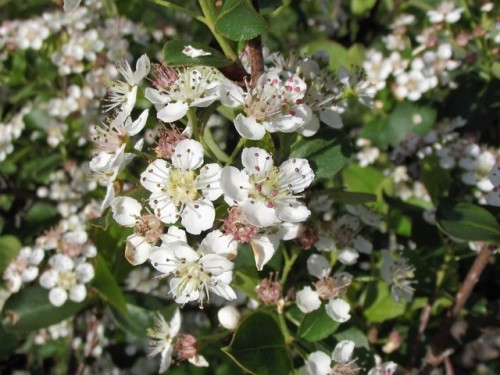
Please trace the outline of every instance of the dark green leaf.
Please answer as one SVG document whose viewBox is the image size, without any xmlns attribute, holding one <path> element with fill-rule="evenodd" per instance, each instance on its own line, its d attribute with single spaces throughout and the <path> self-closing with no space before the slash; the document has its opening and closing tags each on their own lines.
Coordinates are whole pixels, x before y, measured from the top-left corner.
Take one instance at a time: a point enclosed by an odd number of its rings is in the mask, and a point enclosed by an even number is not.
<svg viewBox="0 0 500 375">
<path fill-rule="evenodd" d="M 238 268 L 234 275 L 234 279 L 232 283 L 233 286 L 239 289 L 252 298 L 257 299 L 256 286 L 259 284 L 260 280 L 254 264 Z"/>
<path fill-rule="evenodd" d="M 298 332 L 298 336 L 310 342 L 314 342 L 319 341 L 329 336 L 335 332 L 340 325 L 340 324 L 334 321 L 330 318 L 326 312 L 325 306 L 321 304 L 320 308 L 310 313 L 305 315 L 300 324 Z"/>
<path fill-rule="evenodd" d="M 22 245 L 18 238 L 12 235 L 7 235 L 3 236 L 0 236 L 0 274 L 4 271 L 8 265 L 17 255 L 22 246 Z"/>
<path fill-rule="evenodd" d="M 370 284 L 366 290 L 366 294 L 364 297 L 364 301 L 362 310 L 364 315 L 368 321 L 377 323 L 385 321 L 401 315 L 405 312 L 405 304 L 397 304 L 392 297 L 388 285 L 384 282 L 380 281 L 380 282 Z"/>
<path fill-rule="evenodd" d="M 377 0 L 351 0 L 350 4 L 351 6 L 351 10 L 354 15 L 359 16 L 366 12 L 370 11 L 371 8 L 375 5 L 376 1 Z"/>
<path fill-rule="evenodd" d="M 122 292 L 114 276 L 110 271 L 106 262 L 102 256 L 98 255 L 95 270 L 95 276 L 92 282 L 92 286 L 97 290 L 101 297 L 120 310 L 125 313 L 127 311 L 126 302 Z"/>
<path fill-rule="evenodd" d="M 19 344 L 19 340 L 16 335 L 10 334 L 6 332 L 5 331 L 1 325 L 0 326 L 0 359 L 4 358 L 10 355 L 15 352 L 16 349 Z"/>
<path fill-rule="evenodd" d="M 422 161 L 421 166 L 421 179 L 428 191 L 431 198 L 434 203 L 436 203 L 440 197 L 446 196 L 448 193 L 448 189 L 452 181 L 449 171 L 443 169 L 439 166 L 439 162 L 437 157 L 433 156 L 427 158 Z"/>
<path fill-rule="evenodd" d="M 367 193 L 355 192 L 342 191 L 331 189 L 324 190 L 318 191 L 313 194 L 313 196 L 318 196 L 325 195 L 330 197 L 338 201 L 346 204 L 355 205 L 362 204 L 373 201 L 377 199 L 376 195 Z"/>
<path fill-rule="evenodd" d="M 439 202 L 437 209 L 436 217 L 439 227 L 450 236 L 468 241 L 483 241 L 498 244 L 500 244 L 500 225 L 493 215 L 485 209 L 479 206 L 465 202 L 456 202 L 450 199 L 442 198 Z"/>
<path fill-rule="evenodd" d="M 50 204 L 41 202 L 37 202 L 27 212 L 25 217 L 28 222 L 37 223 L 46 222 L 51 219 L 55 218 L 58 215 L 56 207 Z"/>
<path fill-rule="evenodd" d="M 261 312 L 257 312 L 252 314 L 242 321 L 235 333 L 229 346 L 223 348 L 223 351 L 227 353 L 240 367 L 252 374 L 265 375 L 287 374 L 291 373 L 293 367 L 289 351 L 285 344 L 285 340 L 278 324 L 271 314 Z"/>
<path fill-rule="evenodd" d="M 312 137 L 308 138 L 303 138 L 294 144 L 291 149 L 290 158 L 306 158 L 311 164 L 317 178 L 328 178 L 333 176 L 343 168 L 347 163 L 352 152 L 352 147 L 351 143 L 341 130 L 328 129 L 319 133 Z"/>
<path fill-rule="evenodd" d="M 264 19 L 255 9 L 249 0 L 226 0 L 215 23 L 215 28 L 217 32 L 229 39 L 235 41 L 244 41 L 252 39 L 262 34 L 268 26 L 266 21 Z"/>
<path fill-rule="evenodd" d="M 232 64 L 233 62 L 225 58 L 223 54 L 216 50 L 201 43 L 187 40 L 182 40 L 176 39 L 166 43 L 163 48 L 163 56 L 165 64 L 172 66 L 188 66 L 201 65 L 217 67 L 224 67 Z M 202 49 L 203 51 L 211 53 L 211 55 L 197 57 L 193 58 L 188 56 L 183 53 L 184 48 L 188 46 L 198 49 Z"/>
<path fill-rule="evenodd" d="M 60 307 L 56 307 L 51 304 L 48 297 L 49 291 L 39 286 L 29 286 L 24 288 L 18 293 L 12 294 L 6 301 L 2 311 L 2 323 L 6 332 L 17 333 L 28 333 L 60 322 L 72 316 L 82 309 L 86 304 L 86 302 L 76 303 L 68 300 Z"/>
</svg>

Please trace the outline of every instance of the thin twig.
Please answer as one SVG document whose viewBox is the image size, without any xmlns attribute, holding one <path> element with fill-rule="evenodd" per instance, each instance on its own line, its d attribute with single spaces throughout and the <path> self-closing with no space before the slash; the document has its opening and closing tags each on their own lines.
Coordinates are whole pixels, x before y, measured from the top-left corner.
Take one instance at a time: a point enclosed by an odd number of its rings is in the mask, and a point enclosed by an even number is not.
<svg viewBox="0 0 500 375">
<path fill-rule="evenodd" d="M 252 87 L 255 86 L 258 79 L 264 71 L 264 64 L 262 50 L 262 43 L 261 38 L 262 37 L 258 36 L 250 40 L 249 40 L 246 46 L 246 50 L 248 54 L 249 59 L 251 68 L 251 83 Z M 259 11 L 259 6 L 257 0 L 253 0 L 252 3 L 257 12 Z"/>
<path fill-rule="evenodd" d="M 441 329 L 435 337 L 426 357 L 426 364 L 421 373 L 424 374 L 430 373 L 431 368 L 438 366 L 445 362 L 446 372 L 453 375 L 453 369 L 451 368 L 452 372 L 448 372 L 450 368 L 451 362 L 446 363 L 447 359 L 453 352 L 453 338 L 450 332 L 452 326 L 468 299 L 481 274 L 488 263 L 492 252 L 496 248 L 485 244 L 476 258 L 459 290 L 456 295 L 454 305 L 442 325 Z"/>
</svg>

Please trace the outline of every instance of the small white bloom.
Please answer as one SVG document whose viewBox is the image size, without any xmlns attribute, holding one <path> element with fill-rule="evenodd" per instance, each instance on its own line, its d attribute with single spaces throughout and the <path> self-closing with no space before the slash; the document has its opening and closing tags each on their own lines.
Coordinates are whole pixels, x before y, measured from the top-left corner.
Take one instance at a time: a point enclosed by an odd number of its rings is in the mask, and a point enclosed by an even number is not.
<svg viewBox="0 0 500 375">
<path fill-rule="evenodd" d="M 223 327 L 229 330 L 235 330 L 238 325 L 241 316 L 237 308 L 234 306 L 228 305 L 230 306 L 225 306 L 219 309 L 217 316 L 220 323 Z"/>
<path fill-rule="evenodd" d="M 173 341 L 179 332 L 181 325 L 181 316 L 179 311 L 177 308 L 171 321 L 167 323 L 162 315 L 158 312 L 153 321 L 153 327 L 147 331 L 148 335 L 151 339 L 148 357 L 151 358 L 159 354 L 161 355 L 159 373 L 164 373 L 170 366 L 172 360 L 173 346 Z"/>
<path fill-rule="evenodd" d="M 296 303 L 300 310 L 304 313 L 309 313 L 318 309 L 321 305 L 321 301 L 317 292 L 312 290 L 312 287 L 306 286 L 296 294 Z"/>
<path fill-rule="evenodd" d="M 330 374 L 331 370 L 331 360 L 330 356 L 325 353 L 320 351 L 317 351 L 310 354 L 307 359 L 305 363 L 305 367 L 308 375 L 326 375 Z"/>
<path fill-rule="evenodd" d="M 180 216 L 182 224 L 190 234 L 198 234 L 212 227 L 215 217 L 215 209 L 211 201 L 217 199 L 222 193 L 220 186 L 220 176 L 221 170 L 220 166 L 214 163 L 202 167 L 204 157 L 202 145 L 196 141 L 187 139 L 178 143 L 175 147 L 171 165 L 162 159 L 158 159 L 151 163 L 141 175 L 141 184 L 152 193 L 149 199 L 150 204 L 158 218 L 165 224 L 174 224 Z"/>
<path fill-rule="evenodd" d="M 253 147 L 243 149 L 242 156 L 243 172 L 232 166 L 223 168 L 221 176 L 221 185 L 227 204 L 240 206 L 247 220 L 252 224 L 259 227 L 268 227 L 283 222 L 291 222 L 295 223 L 305 221 L 311 213 L 304 204 L 298 200 L 298 195 L 311 184 L 314 178 L 314 174 L 307 160 L 295 158 L 285 161 L 279 168 L 274 167 L 271 155 L 263 149 Z"/>
<path fill-rule="evenodd" d="M 342 363 L 347 363 L 351 359 L 355 345 L 354 341 L 348 340 L 341 340 L 336 346 L 332 354 L 332 358 L 335 362 Z"/>
</svg>

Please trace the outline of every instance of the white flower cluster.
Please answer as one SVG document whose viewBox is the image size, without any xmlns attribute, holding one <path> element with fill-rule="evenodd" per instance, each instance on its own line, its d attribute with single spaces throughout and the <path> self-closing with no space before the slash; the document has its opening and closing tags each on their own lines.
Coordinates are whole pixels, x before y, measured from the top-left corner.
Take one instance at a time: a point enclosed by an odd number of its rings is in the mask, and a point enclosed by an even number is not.
<svg viewBox="0 0 500 375">
<path fill-rule="evenodd" d="M 14 150 L 14 146 L 13 142 L 20 137 L 25 125 L 23 117 L 32 110 L 28 107 L 23 107 L 19 112 L 13 115 L 9 122 L 4 123 L 0 121 L 0 162 L 6 159 L 7 155 L 11 154 Z"/>
</svg>

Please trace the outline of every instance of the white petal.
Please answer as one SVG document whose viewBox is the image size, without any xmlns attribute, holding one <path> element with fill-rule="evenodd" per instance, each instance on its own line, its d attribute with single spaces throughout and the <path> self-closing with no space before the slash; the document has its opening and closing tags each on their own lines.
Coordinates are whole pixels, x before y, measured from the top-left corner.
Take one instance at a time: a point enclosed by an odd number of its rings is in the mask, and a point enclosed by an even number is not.
<svg viewBox="0 0 500 375">
<path fill-rule="evenodd" d="M 49 293 L 49 300 L 51 304 L 57 307 L 62 306 L 66 301 L 68 297 L 67 293 L 64 289 L 57 287 L 52 289 L 51 289 Z"/>
<path fill-rule="evenodd" d="M 348 340 L 341 340 L 336 346 L 332 354 L 332 358 L 335 362 L 342 363 L 347 363 L 351 359 L 355 345 L 354 341 Z"/>
<path fill-rule="evenodd" d="M 215 230 L 207 234 L 207 235 L 202 241 L 198 249 L 202 254 L 217 254 L 222 256 L 228 259 L 234 259 L 237 253 L 238 242 L 234 241 L 232 236 L 223 233 L 219 230 Z"/>
<path fill-rule="evenodd" d="M 325 352 L 317 351 L 310 354 L 307 359 L 305 363 L 306 368 L 309 375 L 327 375 L 331 373 L 331 358 Z"/>
<path fill-rule="evenodd" d="M 285 188 L 294 193 L 300 193 L 310 185 L 314 179 L 315 175 L 306 159 L 293 158 L 282 163 L 279 169 L 278 183 L 281 187 Z"/>
<path fill-rule="evenodd" d="M 318 117 L 316 116 L 312 116 L 310 121 L 306 123 L 297 129 L 297 132 L 305 137 L 310 137 L 316 134 L 320 128 L 320 122 Z"/>
<path fill-rule="evenodd" d="M 265 136 L 266 130 L 264 126 L 256 121 L 253 117 L 246 117 L 242 114 L 238 114 L 234 121 L 235 128 L 242 137 L 247 139 L 254 140 L 260 140 Z"/>
<path fill-rule="evenodd" d="M 132 136 L 138 134 L 144 127 L 147 121 L 149 113 L 149 110 L 144 110 L 141 114 L 138 119 L 136 119 L 133 123 L 132 121 L 128 127 L 127 125 L 127 130 L 128 134 Z"/>
<path fill-rule="evenodd" d="M 309 273 L 319 279 L 326 277 L 330 274 L 330 266 L 328 260 L 324 256 L 316 254 L 312 254 L 307 261 L 307 269 Z"/>
<path fill-rule="evenodd" d="M 247 200 L 242 205 L 242 210 L 245 217 L 250 223 L 256 226 L 261 227 L 268 227 L 275 224 L 277 220 L 277 216 L 275 208 L 269 208 L 264 202 Z"/>
<path fill-rule="evenodd" d="M 299 309 L 304 313 L 309 313 L 313 311 L 318 309 L 321 305 L 321 301 L 319 297 L 317 292 L 312 290 L 310 286 L 306 286 L 296 294 L 296 302 Z"/>
<path fill-rule="evenodd" d="M 211 228 L 213 225 L 215 217 L 215 210 L 212 202 L 206 199 L 200 199 L 193 202 L 187 202 L 184 209 L 181 214 L 182 219 L 181 223 L 185 228 L 188 233 L 195 234 L 199 234 L 203 231 Z"/>
<path fill-rule="evenodd" d="M 206 254 L 198 261 L 203 267 L 206 272 L 209 272 L 215 276 L 221 275 L 222 273 L 230 271 L 234 268 L 234 263 L 222 256 L 217 254 Z"/>
<path fill-rule="evenodd" d="M 221 172 L 221 176 L 220 185 L 224 194 L 226 199 L 235 201 L 235 203 L 243 201 L 248 198 L 248 192 L 251 187 L 248 175 L 234 167 L 230 166 L 228 167 L 224 167 Z"/>
<path fill-rule="evenodd" d="M 343 123 L 342 119 L 338 113 L 337 111 L 336 111 L 332 108 L 322 108 L 319 115 L 320 116 L 320 120 L 332 128 L 339 129 L 343 127 Z"/>
<path fill-rule="evenodd" d="M 184 171 L 197 169 L 203 165 L 204 158 L 204 154 L 203 147 L 200 143 L 194 140 L 190 139 L 186 139 L 181 141 L 175 146 L 174 151 L 172 155 L 172 164 L 177 168 L 184 170 Z"/>
<path fill-rule="evenodd" d="M 250 242 L 254 254 L 257 271 L 261 271 L 264 265 L 268 263 L 276 251 L 279 245 L 279 237 L 275 235 L 261 234 L 257 234 Z"/>
<path fill-rule="evenodd" d="M 206 164 L 200 171 L 197 181 L 197 187 L 202 190 L 204 197 L 212 201 L 216 200 L 218 198 L 222 195 L 222 190 L 220 186 L 221 174 L 222 169 L 219 165 L 215 163 Z"/>
<path fill-rule="evenodd" d="M 156 192 L 152 193 L 149 199 L 149 202 L 154 211 L 154 214 L 158 217 L 160 221 L 166 224 L 171 224 L 175 223 L 178 219 L 178 213 L 177 208 L 174 203 L 169 196 L 162 192 Z"/>
<path fill-rule="evenodd" d="M 185 231 L 175 226 L 170 226 L 166 234 L 164 234 L 160 237 L 162 241 L 162 243 L 166 244 L 179 241 L 187 243 L 187 239 Z"/>
<path fill-rule="evenodd" d="M 71 288 L 69 292 L 69 296 L 70 300 L 71 300 L 78 303 L 78 302 L 82 302 L 85 298 L 87 294 L 87 292 L 86 287 L 82 284 L 77 284 Z"/>
<path fill-rule="evenodd" d="M 170 165 L 165 160 L 161 159 L 157 159 L 151 163 L 141 175 L 140 181 L 142 186 L 148 190 L 152 192 L 161 192 L 164 186 L 169 180 L 170 169 Z"/>
<path fill-rule="evenodd" d="M 162 121 L 169 123 L 174 122 L 180 119 L 185 116 L 189 108 L 188 104 L 178 101 L 180 102 L 173 102 L 167 103 L 165 107 L 157 112 L 157 118 Z"/>
<path fill-rule="evenodd" d="M 489 174 L 489 178 L 491 182 L 494 186 L 500 186 L 500 164 L 496 164 L 492 169 L 490 173 Z"/>
<path fill-rule="evenodd" d="M 348 303 L 341 299 L 336 298 L 329 301 L 329 303 L 325 306 L 327 314 L 335 321 L 341 323 L 345 322 L 350 319 L 351 315 L 349 314 L 350 308 Z"/>
<path fill-rule="evenodd" d="M 209 365 L 208 361 L 204 358 L 204 356 L 198 354 L 193 357 L 189 358 L 188 357 L 188 362 L 198 367 L 208 367 Z"/>
<path fill-rule="evenodd" d="M 225 306 L 218 310 L 217 314 L 219 322 L 223 327 L 229 330 L 235 330 L 238 325 L 241 316 L 238 310 L 235 306 Z"/>
<path fill-rule="evenodd" d="M 366 239 L 360 235 L 357 235 L 354 239 L 354 246 L 356 250 L 362 253 L 367 254 L 371 254 L 373 249 L 373 245 Z"/>
<path fill-rule="evenodd" d="M 335 242 L 333 238 L 329 236 L 321 235 L 320 235 L 318 240 L 314 245 L 318 250 L 323 251 L 332 251 L 335 247 Z"/>
<path fill-rule="evenodd" d="M 311 212 L 302 202 L 295 201 L 294 199 L 290 199 L 286 200 L 283 200 L 276 203 L 276 211 L 278 216 L 280 220 L 291 222 L 302 222 L 306 220 L 310 216 Z"/>
<path fill-rule="evenodd" d="M 300 223 L 296 223 L 284 222 L 280 224 L 277 234 L 281 239 L 285 241 L 294 239 L 298 237 L 301 233 L 303 230 L 302 226 Z"/>
<path fill-rule="evenodd" d="M 223 105 L 229 107 L 233 108 L 241 106 L 244 101 L 243 93 L 243 89 L 231 82 L 224 82 L 219 86 L 220 94 L 220 100 Z"/>
<path fill-rule="evenodd" d="M 119 224 L 123 226 L 130 227 L 135 226 L 136 222 L 136 218 L 139 217 L 142 209 L 142 205 L 136 200 L 131 197 L 117 197 L 112 201 L 111 206 L 113 213 L 113 219 Z"/>
<path fill-rule="evenodd" d="M 160 106 L 157 109 L 163 108 L 164 105 L 170 102 L 170 100 L 169 96 L 163 93 L 156 89 L 150 88 L 146 88 L 145 93 L 145 98 L 149 101 L 156 106 Z"/>
<path fill-rule="evenodd" d="M 491 191 L 487 193 L 485 198 L 488 205 L 496 206 L 500 206 L 500 189 L 498 186 Z"/>
<path fill-rule="evenodd" d="M 241 160 L 244 167 L 248 174 L 255 174 L 264 173 L 271 170 L 274 164 L 272 157 L 266 150 L 260 148 L 254 147 L 249 148 L 244 148 L 242 152 Z"/>
<path fill-rule="evenodd" d="M 137 235 L 133 234 L 127 238 L 125 250 L 125 257 L 129 262 L 131 264 L 135 266 L 141 264 L 142 264 L 148 260 L 150 254 L 151 244 L 146 241 L 144 237 Z"/>
<path fill-rule="evenodd" d="M 172 358 L 173 348 L 171 344 L 169 343 L 165 343 L 165 346 L 161 353 L 160 367 L 159 372 L 161 374 L 167 371 L 171 364 Z"/>
<path fill-rule="evenodd" d="M 189 57 L 194 58 L 198 57 L 211 55 L 211 53 L 209 52 L 203 51 L 205 50 L 195 48 L 190 45 L 186 45 L 182 51 L 182 53 Z"/>
<path fill-rule="evenodd" d="M 172 318 L 169 322 L 170 329 L 170 333 L 171 337 L 176 336 L 179 331 L 181 327 L 181 317 L 180 310 L 178 309 L 176 309 L 174 314 Z"/>
<path fill-rule="evenodd" d="M 359 256 L 359 254 L 356 250 L 348 248 L 345 248 L 340 251 L 338 255 L 338 259 L 340 263 L 347 265 L 352 265 L 356 263 Z"/>
<path fill-rule="evenodd" d="M 149 73 L 151 66 L 150 61 L 147 55 L 143 54 L 138 60 L 136 64 L 136 70 L 134 73 L 134 83 L 137 84 Z"/>
<path fill-rule="evenodd" d="M 222 281 L 217 281 L 217 282 L 209 286 L 210 291 L 222 297 L 227 300 L 234 300 L 238 297 L 237 296 L 234 290 L 227 284 Z"/>
</svg>

